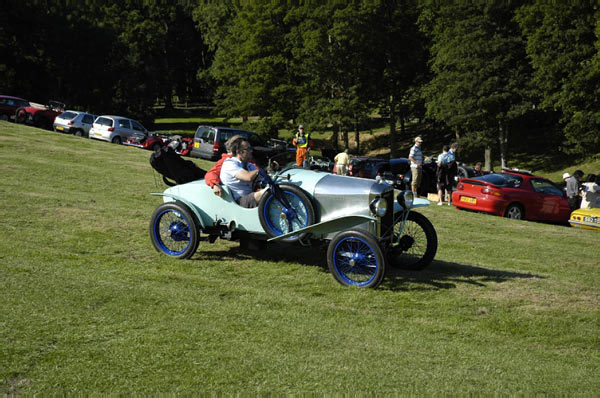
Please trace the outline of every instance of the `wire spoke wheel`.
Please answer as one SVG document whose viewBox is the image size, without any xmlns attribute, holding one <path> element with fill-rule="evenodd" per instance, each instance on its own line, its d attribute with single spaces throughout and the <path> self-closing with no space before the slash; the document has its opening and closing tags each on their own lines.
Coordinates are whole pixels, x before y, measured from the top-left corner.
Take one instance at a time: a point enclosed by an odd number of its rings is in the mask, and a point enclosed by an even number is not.
<svg viewBox="0 0 600 398">
<path fill-rule="evenodd" d="M 197 226 L 194 218 L 192 214 L 185 206 L 178 203 L 168 202 L 159 206 L 155 211 L 151 218 L 150 225 L 150 234 L 153 245 L 159 251 L 176 258 L 189 258 L 195 253 L 199 242 Z"/>
<path fill-rule="evenodd" d="M 289 233 L 306 227 L 313 224 L 315 220 L 313 205 L 308 196 L 299 188 L 295 186 L 282 184 L 280 187 L 285 197 L 291 206 L 291 209 L 286 209 L 280 201 L 275 197 L 271 191 L 264 194 L 259 203 L 259 216 L 261 224 L 269 236 L 273 237 Z M 294 242 L 305 237 L 307 234 L 299 234 L 283 239 L 286 242 Z"/>
<path fill-rule="evenodd" d="M 394 227 L 394 235 L 392 244 L 388 248 L 387 257 L 391 266 L 412 270 L 421 270 L 428 266 L 434 258 L 437 251 L 437 235 L 433 226 L 426 217 L 419 213 L 412 211 L 408 214 L 408 217 L 402 229 L 402 217 L 395 218 Z"/>
<path fill-rule="evenodd" d="M 360 230 L 350 230 L 341 232 L 330 242 L 328 249 L 328 263 L 330 271 L 336 280 L 343 285 L 376 288 L 381 282 L 385 273 L 385 260 L 378 242 L 371 234 Z"/>
</svg>

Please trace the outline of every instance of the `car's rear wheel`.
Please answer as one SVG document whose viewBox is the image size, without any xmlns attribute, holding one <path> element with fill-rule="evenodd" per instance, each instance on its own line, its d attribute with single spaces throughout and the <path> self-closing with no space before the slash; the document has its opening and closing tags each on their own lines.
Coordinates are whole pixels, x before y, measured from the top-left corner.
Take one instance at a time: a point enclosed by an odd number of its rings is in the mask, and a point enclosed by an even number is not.
<svg viewBox="0 0 600 398">
<path fill-rule="evenodd" d="M 329 269 L 334 278 L 343 285 L 348 286 L 354 286 L 370 288 L 376 288 L 381 282 L 385 274 L 385 258 L 378 242 L 372 234 L 361 230 L 347 230 L 337 234 L 329 244 L 328 248 L 327 257 Z"/>
<path fill-rule="evenodd" d="M 122 142 L 121 137 L 117 136 L 116 136 L 110 141 L 114 144 L 116 144 L 120 145 Z"/>
<path fill-rule="evenodd" d="M 77 129 L 73 132 L 73 136 L 74 135 L 78 137 L 82 137 L 83 135 L 83 131 L 81 129 Z"/>
<path fill-rule="evenodd" d="M 315 222 L 315 215 L 314 208 L 310 199 L 300 188 L 293 185 L 283 184 L 279 186 L 288 202 L 291 206 L 291 210 L 285 208 L 273 194 L 271 190 L 267 191 L 260 200 L 259 206 L 259 219 L 265 231 L 269 236 L 273 237 L 289 233 L 299 229 L 307 227 Z M 306 237 L 306 233 L 288 237 L 283 239 L 284 242 L 295 242 Z"/>
<path fill-rule="evenodd" d="M 520 204 L 512 203 L 507 208 L 505 212 L 505 217 L 509 218 L 514 219 L 520 220 L 525 218 L 525 212 L 523 208 Z"/>
<path fill-rule="evenodd" d="M 191 257 L 196 251 L 199 243 L 199 233 L 196 220 L 190 210 L 184 205 L 178 202 L 168 202 L 159 205 L 152 215 L 149 226 L 149 230 L 152 243 L 156 250 L 164 253 L 175 258 L 184 259 Z"/>
<path fill-rule="evenodd" d="M 388 247 L 387 254 L 387 258 L 390 264 L 394 267 L 411 270 L 421 270 L 427 267 L 433 260 L 437 251 L 437 234 L 431 222 L 423 215 L 417 212 L 411 211 L 408 215 L 407 219 L 401 232 L 402 222 L 402 217 L 398 216 L 395 220 L 394 225 L 394 235 L 392 244 Z"/>
</svg>

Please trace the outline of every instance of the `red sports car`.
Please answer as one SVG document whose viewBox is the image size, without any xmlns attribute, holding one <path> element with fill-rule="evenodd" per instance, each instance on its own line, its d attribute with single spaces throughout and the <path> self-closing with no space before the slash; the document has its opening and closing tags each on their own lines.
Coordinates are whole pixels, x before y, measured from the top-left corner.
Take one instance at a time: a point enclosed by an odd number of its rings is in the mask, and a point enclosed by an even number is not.
<svg viewBox="0 0 600 398">
<path fill-rule="evenodd" d="M 530 172 L 521 170 L 503 169 L 503 173 L 495 173 L 473 178 L 461 178 L 456 189 L 452 195 L 452 204 L 458 208 L 463 209 L 488 213 L 509 218 L 567 223 L 571 213 L 566 196 L 563 190 L 547 179 L 534 175 Z"/>
</svg>

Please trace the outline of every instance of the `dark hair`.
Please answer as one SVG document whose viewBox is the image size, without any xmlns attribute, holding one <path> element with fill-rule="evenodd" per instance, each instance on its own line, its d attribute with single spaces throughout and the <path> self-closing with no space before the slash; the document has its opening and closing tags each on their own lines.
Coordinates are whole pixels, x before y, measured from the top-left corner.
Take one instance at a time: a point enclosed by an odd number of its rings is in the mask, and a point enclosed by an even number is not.
<svg viewBox="0 0 600 398">
<path fill-rule="evenodd" d="M 241 138 L 241 139 L 234 140 L 234 141 L 230 143 L 230 145 L 231 153 L 234 155 L 232 156 L 237 156 L 237 154 L 241 149 L 243 143 L 245 142 L 247 143 L 248 142 L 245 138 Z"/>
<path fill-rule="evenodd" d="M 443 145 L 443 151 L 447 151 L 446 152 L 449 150 L 449 146 L 447 145 Z"/>
<path fill-rule="evenodd" d="M 578 178 L 582 178 L 584 176 L 584 172 L 581 170 L 577 170 L 573 173 L 573 177 L 574 176 Z"/>
<path fill-rule="evenodd" d="M 592 173 L 588 174 L 587 179 L 586 177 L 586 182 L 596 182 L 596 181 L 598 177 L 594 174 L 590 174 Z"/>
</svg>

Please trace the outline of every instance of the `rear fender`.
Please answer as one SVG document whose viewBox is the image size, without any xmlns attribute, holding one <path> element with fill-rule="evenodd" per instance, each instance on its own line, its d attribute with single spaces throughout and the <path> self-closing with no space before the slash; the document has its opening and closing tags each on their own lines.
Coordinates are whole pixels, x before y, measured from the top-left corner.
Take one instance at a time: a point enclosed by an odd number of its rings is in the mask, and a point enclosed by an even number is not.
<svg viewBox="0 0 600 398">
<path fill-rule="evenodd" d="M 202 229 L 205 229 L 206 226 L 203 221 L 203 217 L 200 214 L 197 208 L 190 202 L 182 197 L 178 195 L 167 193 L 152 193 L 152 195 L 156 196 L 160 196 L 167 197 L 172 199 L 183 203 L 193 212 L 196 217 L 196 218 Z"/>
</svg>

